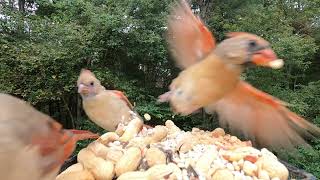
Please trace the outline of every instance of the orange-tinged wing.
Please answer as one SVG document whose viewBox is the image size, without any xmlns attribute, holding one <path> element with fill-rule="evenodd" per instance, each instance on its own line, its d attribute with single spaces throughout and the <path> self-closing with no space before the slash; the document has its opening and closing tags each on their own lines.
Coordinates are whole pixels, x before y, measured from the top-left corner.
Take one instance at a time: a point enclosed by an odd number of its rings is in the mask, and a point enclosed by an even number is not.
<svg viewBox="0 0 320 180">
<path fill-rule="evenodd" d="M 271 147 L 275 149 L 280 148 L 292 148 L 297 145 L 301 145 L 308 146 L 304 139 L 306 137 L 320 137 L 320 128 L 317 127 L 291 111 L 285 107 L 285 103 L 253 87 L 245 82 L 240 82 L 235 90 L 219 101 L 215 104 L 210 105 L 205 108 L 207 112 L 216 111 L 218 114 L 220 122 L 222 126 L 229 126 L 231 131 L 241 133 L 255 142 L 257 145 Z"/>
<path fill-rule="evenodd" d="M 169 47 L 173 54 L 176 62 L 179 67 L 183 69 L 195 63 L 204 58 L 215 46 L 215 39 L 211 33 L 203 23 L 200 18 L 195 16 L 192 12 L 188 4 L 183 0 L 179 4 L 173 8 L 168 21 L 168 25 L 167 40 L 169 44 Z"/>
<path fill-rule="evenodd" d="M 38 164 L 33 167 L 33 172 L 37 172 L 43 176 L 50 173 L 59 167 L 72 153 L 75 147 L 77 139 L 97 138 L 97 135 L 87 131 L 74 130 L 75 134 L 69 130 L 63 130 L 61 125 L 46 115 L 36 110 L 32 106 L 21 100 L 12 96 L 0 93 L 0 149 L 1 153 L 0 158 L 1 159 L 0 166 L 0 173 L 3 173 L 5 168 L 14 169 L 17 165 L 15 161 L 15 157 L 10 157 L 16 154 L 21 154 L 21 151 L 24 151 L 24 156 L 20 159 L 33 159 L 33 164 Z M 32 156 L 30 158 L 25 156 Z M 22 162 L 27 164 L 29 162 Z M 8 177 L 5 174 L 4 177 Z M 6 164 L 1 164 L 5 162 Z"/>
<path fill-rule="evenodd" d="M 122 100 L 125 101 L 128 106 L 132 111 L 134 107 L 128 99 L 124 94 L 123 92 L 116 90 L 112 90 L 113 93 Z"/>
</svg>

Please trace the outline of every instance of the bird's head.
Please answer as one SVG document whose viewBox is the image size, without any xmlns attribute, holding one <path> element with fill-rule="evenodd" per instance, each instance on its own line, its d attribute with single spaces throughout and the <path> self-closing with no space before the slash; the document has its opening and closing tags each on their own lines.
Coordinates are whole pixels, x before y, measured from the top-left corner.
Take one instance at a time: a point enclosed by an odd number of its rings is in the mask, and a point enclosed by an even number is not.
<svg viewBox="0 0 320 180">
<path fill-rule="evenodd" d="M 86 69 L 82 69 L 80 73 L 80 75 L 77 82 L 78 92 L 82 97 L 83 98 L 95 96 L 97 94 L 102 90 L 104 89 L 100 82 L 91 71 Z"/>
<path fill-rule="evenodd" d="M 269 42 L 260 37 L 253 34 L 242 32 L 233 32 L 228 34 L 229 38 L 221 42 L 215 49 L 215 53 L 223 59 L 226 63 L 230 64 L 243 66 L 252 64 L 254 65 L 267 67 L 275 69 L 278 69 L 282 67 L 284 63 L 282 59 L 278 59 L 276 54 L 271 48 Z"/>
</svg>

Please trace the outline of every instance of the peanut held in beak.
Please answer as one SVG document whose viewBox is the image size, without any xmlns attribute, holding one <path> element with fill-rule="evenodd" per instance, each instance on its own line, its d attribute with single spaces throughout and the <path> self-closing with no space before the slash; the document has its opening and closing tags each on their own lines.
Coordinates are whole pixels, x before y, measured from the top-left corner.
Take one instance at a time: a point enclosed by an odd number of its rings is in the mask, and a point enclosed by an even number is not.
<svg viewBox="0 0 320 180">
<path fill-rule="evenodd" d="M 285 62 L 281 59 L 275 59 L 277 60 L 270 61 L 268 64 L 269 67 L 273 69 L 279 69 L 283 67 L 284 63 Z"/>
<path fill-rule="evenodd" d="M 254 53 L 252 58 L 252 62 L 257 65 L 259 66 L 263 66 L 268 67 L 274 69 L 279 69 L 283 67 L 284 63 L 285 62 L 281 59 L 278 59 L 275 53 L 270 49 L 263 49 Z"/>
</svg>

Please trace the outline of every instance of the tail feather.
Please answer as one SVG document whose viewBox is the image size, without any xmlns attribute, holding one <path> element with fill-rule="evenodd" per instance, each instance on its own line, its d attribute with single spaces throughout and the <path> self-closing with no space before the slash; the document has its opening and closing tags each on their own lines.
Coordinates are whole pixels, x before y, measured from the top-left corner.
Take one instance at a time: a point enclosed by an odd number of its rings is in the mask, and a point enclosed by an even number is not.
<svg viewBox="0 0 320 180">
<path fill-rule="evenodd" d="M 75 136 L 76 140 L 82 140 L 91 139 L 95 139 L 99 138 L 99 134 L 96 134 L 86 130 L 82 130 L 70 129 L 71 130 L 67 130 L 69 131 Z"/>
<path fill-rule="evenodd" d="M 314 136 L 316 137 L 320 137 L 320 128 L 307 121 L 296 114 L 292 112 L 291 113 L 288 109 L 287 114 L 291 120 L 297 124 L 304 129 L 305 129 L 309 132 Z"/>
<path fill-rule="evenodd" d="M 53 162 L 48 168 L 49 170 L 55 168 L 53 167 L 59 166 L 72 154 L 76 146 L 77 141 L 82 140 L 91 139 L 95 139 L 99 138 L 99 135 L 86 130 L 79 130 L 71 129 L 67 130 L 64 130 L 62 134 L 61 135 L 61 140 L 63 141 L 59 142 L 64 144 L 59 144 L 59 146 L 56 146 L 57 152 L 51 156 L 55 156 L 56 161 Z M 62 153 L 59 152 L 62 150 Z M 60 151 L 57 150 L 59 149 Z"/>
<path fill-rule="evenodd" d="M 292 112 L 284 106 L 285 103 L 263 92 L 256 89 L 245 82 L 241 81 L 238 85 L 236 89 L 225 97 L 216 103 L 208 106 L 204 109 L 208 112 L 216 111 L 219 116 L 219 120 L 221 124 L 230 126 L 230 130 L 233 132 L 240 132 L 248 138 L 249 138 L 257 145 L 265 147 L 271 147 L 275 149 L 284 148 L 293 148 L 299 145 L 310 147 L 306 141 L 306 138 L 311 138 L 320 137 L 320 128 L 314 125 L 303 118 Z"/>
</svg>

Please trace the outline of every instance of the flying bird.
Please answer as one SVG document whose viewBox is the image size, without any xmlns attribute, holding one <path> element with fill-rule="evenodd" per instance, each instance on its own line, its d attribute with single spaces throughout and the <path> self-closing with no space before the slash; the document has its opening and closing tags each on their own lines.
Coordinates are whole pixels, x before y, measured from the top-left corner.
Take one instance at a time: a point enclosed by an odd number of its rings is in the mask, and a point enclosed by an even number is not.
<svg viewBox="0 0 320 180">
<path fill-rule="evenodd" d="M 194 15 L 186 2 L 182 0 L 173 8 L 169 17 L 168 22 L 167 42 L 177 64 L 183 70 L 170 84 L 169 91 L 159 96 L 158 102 L 169 102 L 174 112 L 183 115 L 188 115 L 203 107 L 207 113 L 217 112 L 220 123 L 224 127 L 229 126 L 233 132 L 240 132 L 244 135 L 252 140 L 256 145 L 265 146 L 276 148 L 291 148 L 297 145 L 304 145 L 308 146 L 303 137 L 320 137 L 320 129 L 288 109 L 286 103 L 270 95 L 255 88 L 248 83 L 240 79 L 240 75 L 249 65 L 262 66 L 277 69 L 282 67 L 284 63 L 282 59 L 278 59 L 271 47 L 270 43 L 260 37 L 249 33 L 241 32 L 234 32 L 227 34 L 228 38 L 216 45 L 215 40 L 212 34 L 200 19 Z"/>
</svg>

